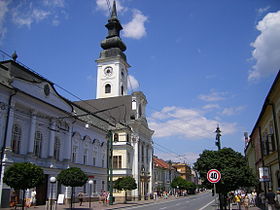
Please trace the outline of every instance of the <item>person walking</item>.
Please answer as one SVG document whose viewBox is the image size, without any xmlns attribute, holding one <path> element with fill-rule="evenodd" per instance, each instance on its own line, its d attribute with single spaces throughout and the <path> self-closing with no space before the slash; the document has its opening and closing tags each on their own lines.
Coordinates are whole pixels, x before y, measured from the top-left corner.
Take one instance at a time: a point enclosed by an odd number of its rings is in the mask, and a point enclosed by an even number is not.
<svg viewBox="0 0 280 210">
<path fill-rule="evenodd" d="M 250 202 L 248 194 L 246 193 L 243 200 L 245 210 L 248 210 L 249 208 L 249 200 Z"/>
<path fill-rule="evenodd" d="M 277 193 L 276 191 L 275 203 L 275 207 L 276 209 L 280 209 L 280 189 L 278 189 Z"/>
<path fill-rule="evenodd" d="M 266 195 L 266 199 L 268 204 L 268 210 L 275 210 L 275 193 L 271 191 L 273 190 L 270 188 L 269 187 L 269 191 Z"/>
<path fill-rule="evenodd" d="M 80 206 L 82 206 L 84 195 L 84 194 L 81 190 L 78 194 L 78 198 L 80 203 Z"/>
<path fill-rule="evenodd" d="M 241 210 L 241 196 L 239 193 L 235 195 L 234 200 L 237 205 L 238 209 L 239 210 Z"/>
</svg>

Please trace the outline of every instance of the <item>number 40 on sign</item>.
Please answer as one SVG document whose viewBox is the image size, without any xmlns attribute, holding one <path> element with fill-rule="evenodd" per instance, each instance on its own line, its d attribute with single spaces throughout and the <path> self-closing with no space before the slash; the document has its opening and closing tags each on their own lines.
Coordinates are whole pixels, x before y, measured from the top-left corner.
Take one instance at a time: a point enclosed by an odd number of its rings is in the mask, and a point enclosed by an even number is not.
<svg viewBox="0 0 280 210">
<path fill-rule="evenodd" d="M 221 177 L 221 173 L 216 169 L 212 169 L 207 172 L 207 177 L 208 181 L 212 183 L 216 183 L 220 181 Z"/>
</svg>

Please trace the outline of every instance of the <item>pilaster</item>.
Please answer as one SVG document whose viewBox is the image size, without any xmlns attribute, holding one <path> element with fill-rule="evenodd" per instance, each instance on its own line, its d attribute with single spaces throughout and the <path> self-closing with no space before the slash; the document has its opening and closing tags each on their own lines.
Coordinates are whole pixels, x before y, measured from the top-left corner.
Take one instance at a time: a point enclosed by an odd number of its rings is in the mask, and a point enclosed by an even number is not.
<svg viewBox="0 0 280 210">
<path fill-rule="evenodd" d="M 32 112 L 31 119 L 30 131 L 29 136 L 29 140 L 28 145 L 29 143 L 28 152 L 28 153 L 32 154 L 33 153 L 34 145 L 35 134 L 36 124 L 37 116 L 36 118 L 35 112 Z"/>
<path fill-rule="evenodd" d="M 55 134 L 56 131 L 55 130 L 56 124 L 52 119 L 51 124 L 50 134 L 49 143 L 49 152 L 48 156 L 51 157 L 53 157 L 54 152 L 54 148 Z"/>
</svg>

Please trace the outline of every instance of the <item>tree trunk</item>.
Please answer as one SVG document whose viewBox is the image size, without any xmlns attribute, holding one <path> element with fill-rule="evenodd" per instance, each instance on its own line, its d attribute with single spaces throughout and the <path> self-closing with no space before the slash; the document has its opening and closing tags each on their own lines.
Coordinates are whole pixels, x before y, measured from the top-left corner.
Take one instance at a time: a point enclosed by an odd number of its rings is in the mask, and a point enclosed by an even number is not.
<svg viewBox="0 0 280 210">
<path fill-rule="evenodd" d="M 127 190 L 125 190 L 125 199 L 124 203 L 127 203 Z"/>
<path fill-rule="evenodd" d="M 71 187 L 71 194 L 70 207 L 71 210 L 73 209 L 73 203 L 74 191 L 74 187 Z"/>
<path fill-rule="evenodd" d="M 25 194 L 26 190 L 24 188 L 23 190 L 22 203 L 22 210 L 24 210 L 25 204 Z"/>
<path fill-rule="evenodd" d="M 225 209 L 223 207 L 222 195 L 223 194 L 219 193 L 219 200 L 220 210 L 221 210 Z"/>
</svg>

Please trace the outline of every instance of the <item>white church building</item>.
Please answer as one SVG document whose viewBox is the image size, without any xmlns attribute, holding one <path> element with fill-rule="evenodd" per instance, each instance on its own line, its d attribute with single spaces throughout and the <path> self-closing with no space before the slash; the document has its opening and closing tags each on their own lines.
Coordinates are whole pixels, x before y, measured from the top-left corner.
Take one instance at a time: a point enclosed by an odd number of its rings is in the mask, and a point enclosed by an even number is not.
<svg viewBox="0 0 280 210">
<path fill-rule="evenodd" d="M 135 200 L 144 199 L 152 192 L 153 168 L 153 145 L 152 136 L 154 131 L 149 128 L 146 117 L 145 112 L 147 101 L 145 95 L 141 92 L 134 92 L 128 95 L 128 69 L 130 66 L 127 62 L 126 56 L 124 53 L 126 46 L 120 38 L 120 33 L 122 27 L 117 17 L 116 5 L 114 0 L 111 15 L 106 26 L 108 30 L 108 35 L 101 43 L 102 50 L 100 56 L 97 60 L 97 78 L 96 99 L 90 100 L 83 102 L 75 102 L 86 109 L 94 111 L 92 107 L 103 109 L 116 107 L 107 112 L 102 112 L 99 116 L 111 122 L 117 122 L 118 126 L 113 131 L 113 180 L 126 176 L 131 176 L 136 179 L 137 189 L 128 193 L 128 197 Z M 117 200 L 124 198 L 124 192 L 114 191 L 114 196 Z"/>
</svg>

